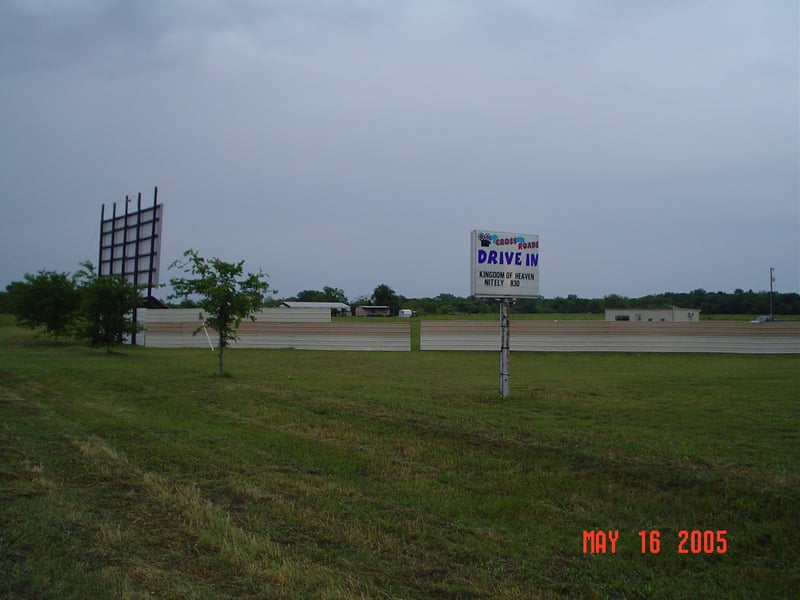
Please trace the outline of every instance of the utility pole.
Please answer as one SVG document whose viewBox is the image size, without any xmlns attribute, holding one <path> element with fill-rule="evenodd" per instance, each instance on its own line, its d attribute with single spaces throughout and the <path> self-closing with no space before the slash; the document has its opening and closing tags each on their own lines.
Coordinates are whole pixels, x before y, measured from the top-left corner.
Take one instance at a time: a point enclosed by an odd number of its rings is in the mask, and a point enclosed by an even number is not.
<svg viewBox="0 0 800 600">
<path fill-rule="evenodd" d="M 770 281 L 769 304 L 769 315 L 771 319 L 773 316 L 773 284 L 775 280 L 774 275 L 774 268 L 770 266 Z"/>
</svg>

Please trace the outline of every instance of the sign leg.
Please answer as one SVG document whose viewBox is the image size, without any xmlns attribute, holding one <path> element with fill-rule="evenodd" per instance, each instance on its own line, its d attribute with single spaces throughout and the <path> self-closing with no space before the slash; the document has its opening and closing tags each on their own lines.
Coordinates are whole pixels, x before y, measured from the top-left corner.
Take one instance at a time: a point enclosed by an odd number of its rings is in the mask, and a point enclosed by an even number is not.
<svg viewBox="0 0 800 600">
<path fill-rule="evenodd" d="M 501 339 L 500 350 L 500 387 L 499 392 L 501 397 L 504 398 L 508 396 L 510 392 L 510 376 L 509 369 L 510 347 L 510 320 L 509 316 L 510 308 L 510 300 L 504 297 L 500 302 Z"/>
</svg>

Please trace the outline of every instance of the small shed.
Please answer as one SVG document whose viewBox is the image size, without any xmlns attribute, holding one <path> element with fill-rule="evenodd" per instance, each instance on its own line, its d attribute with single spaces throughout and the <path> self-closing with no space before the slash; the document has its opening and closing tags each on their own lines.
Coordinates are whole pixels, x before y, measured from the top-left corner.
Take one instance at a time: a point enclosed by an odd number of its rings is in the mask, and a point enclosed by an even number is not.
<svg viewBox="0 0 800 600">
<path fill-rule="evenodd" d="M 656 309 L 631 308 L 619 309 L 605 309 L 605 321 L 657 322 L 695 322 L 700 320 L 700 310 L 675 307 Z"/>
<path fill-rule="evenodd" d="M 315 309 L 328 308 L 331 312 L 332 316 L 351 316 L 351 309 L 349 305 L 339 302 L 311 302 L 289 301 L 285 301 L 280 304 L 280 307 L 294 309 L 307 309 L 311 308 Z"/>
<path fill-rule="evenodd" d="M 355 310 L 355 316 L 374 317 L 387 317 L 391 316 L 391 307 L 387 306 L 368 306 L 365 305 L 361 306 L 357 306 Z"/>
</svg>

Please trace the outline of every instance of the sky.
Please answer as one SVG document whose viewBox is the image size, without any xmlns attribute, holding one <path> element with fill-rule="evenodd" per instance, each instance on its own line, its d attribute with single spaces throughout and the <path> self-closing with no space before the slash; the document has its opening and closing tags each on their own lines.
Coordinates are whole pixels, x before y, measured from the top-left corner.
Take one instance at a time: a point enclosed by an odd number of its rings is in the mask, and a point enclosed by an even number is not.
<svg viewBox="0 0 800 600">
<path fill-rule="evenodd" d="M 0 288 L 42 269 L 75 272 L 86 259 L 97 263 L 101 206 L 123 208 L 126 195 L 151 203 L 155 186 L 164 211 L 160 281 L 182 274 L 167 268 L 190 247 L 203 256 L 245 262 L 246 271 L 264 270 L 278 298 L 328 286 L 343 289 L 348 298 L 368 297 L 380 283 L 407 297 L 469 294 L 470 232 L 477 229 L 540 235 L 540 293 L 544 296 L 638 296 L 662 292 L 767 290 L 773 266 L 776 292 L 800 292 L 800 18 L 797 0 L 566 0 L 0 0 Z"/>
</svg>

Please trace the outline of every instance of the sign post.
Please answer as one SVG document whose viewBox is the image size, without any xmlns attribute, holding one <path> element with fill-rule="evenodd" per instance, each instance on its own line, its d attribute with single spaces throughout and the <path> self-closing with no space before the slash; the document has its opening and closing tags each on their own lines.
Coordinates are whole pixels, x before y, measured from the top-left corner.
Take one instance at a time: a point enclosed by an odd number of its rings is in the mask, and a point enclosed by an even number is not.
<svg viewBox="0 0 800 600">
<path fill-rule="evenodd" d="M 539 298 L 539 236 L 532 234 L 521 234 L 480 230 L 472 230 L 471 235 L 471 257 L 470 261 L 471 281 L 471 295 L 478 297 L 495 298 L 500 302 L 500 322 L 501 328 L 500 351 L 500 396 L 506 398 L 510 392 L 510 300 L 518 298 Z"/>
<path fill-rule="evenodd" d="M 510 319 L 509 315 L 510 309 L 510 300 L 506 298 L 499 299 L 500 307 L 501 334 L 500 355 L 500 379 L 499 392 L 501 397 L 504 398 L 508 396 L 510 392 L 510 371 L 509 367 L 510 359 Z"/>
</svg>

